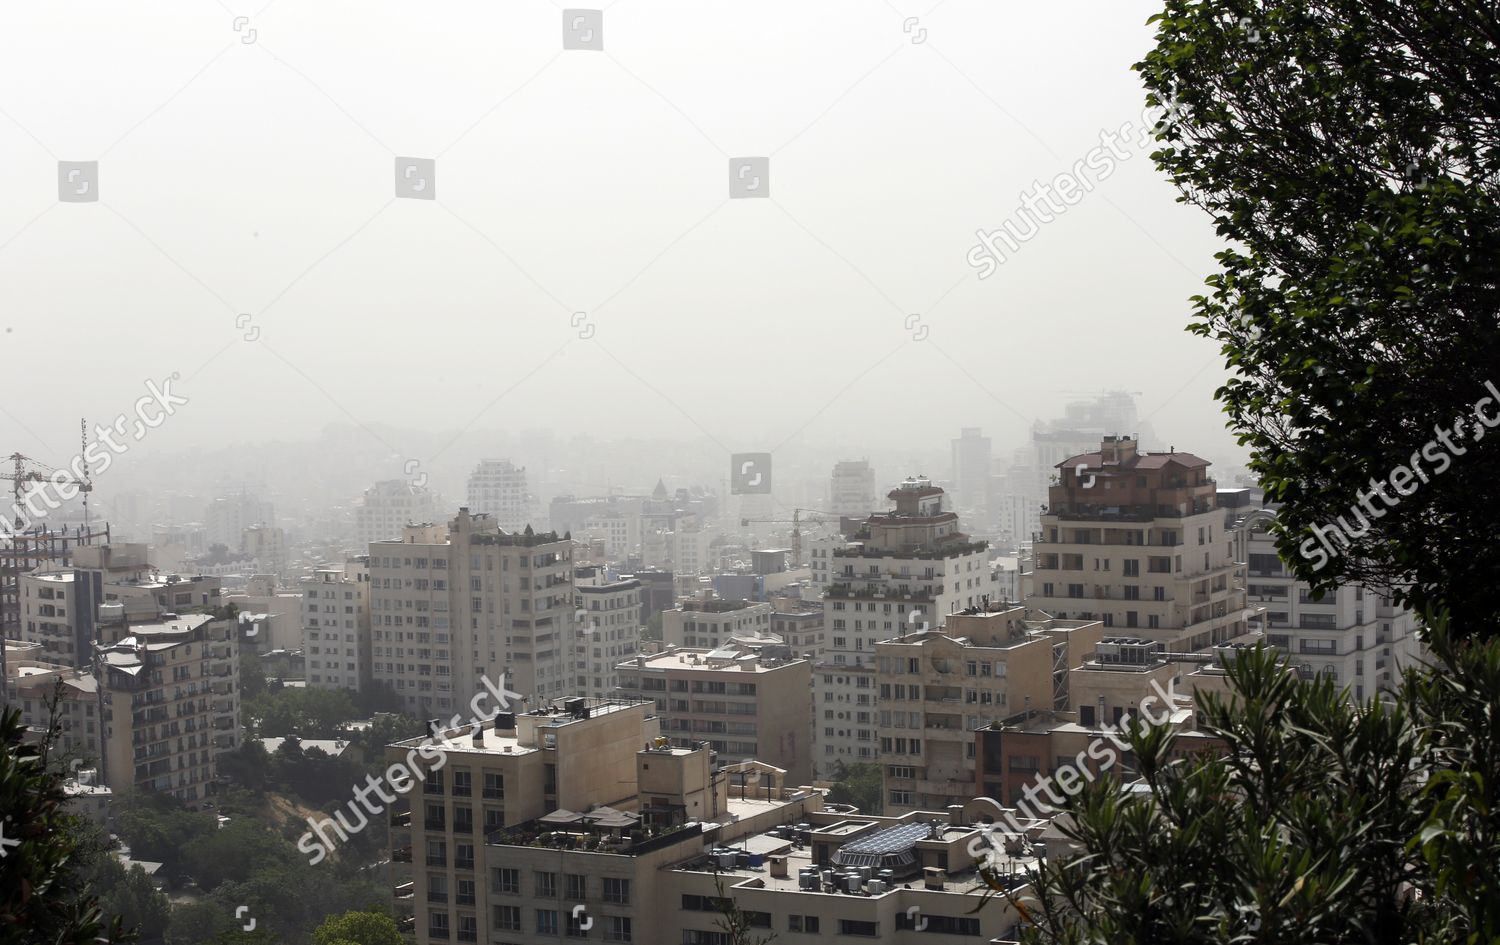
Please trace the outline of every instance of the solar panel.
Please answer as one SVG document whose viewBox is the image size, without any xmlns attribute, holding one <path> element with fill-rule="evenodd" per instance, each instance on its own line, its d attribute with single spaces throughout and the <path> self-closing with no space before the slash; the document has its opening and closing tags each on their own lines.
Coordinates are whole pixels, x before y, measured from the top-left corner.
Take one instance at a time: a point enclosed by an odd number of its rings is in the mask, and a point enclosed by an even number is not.
<svg viewBox="0 0 1500 945">
<path fill-rule="evenodd" d="M 841 847 L 840 852 L 855 854 L 869 854 L 884 855 L 902 852 L 911 848 L 916 841 L 928 838 L 931 834 L 931 826 L 925 823 L 912 823 L 884 829 L 865 837 L 859 838 Z"/>
</svg>

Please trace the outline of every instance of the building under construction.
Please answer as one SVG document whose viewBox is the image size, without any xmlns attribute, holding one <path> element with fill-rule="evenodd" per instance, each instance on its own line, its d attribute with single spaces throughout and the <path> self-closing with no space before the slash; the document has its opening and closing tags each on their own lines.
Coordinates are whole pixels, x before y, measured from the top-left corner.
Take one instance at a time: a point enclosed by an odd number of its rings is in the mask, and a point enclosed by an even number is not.
<svg viewBox="0 0 1500 945">
<path fill-rule="evenodd" d="M 23 618 L 20 597 L 20 575 L 41 569 L 65 568 L 71 565 L 73 553 L 80 546 L 109 543 L 109 525 L 96 527 L 88 522 L 88 496 L 92 489 L 92 482 L 74 480 L 19 453 L 8 456 L 13 466 L 12 474 L 0 474 L 0 479 L 11 480 L 13 489 L 12 521 L 0 521 L 0 638 L 19 638 Z M 65 525 L 55 528 L 39 525 L 29 525 L 25 512 L 28 487 L 47 484 L 72 486 L 84 498 L 84 523 L 70 528 Z M 8 678 L 4 645 L 0 645 L 0 701 L 3 701 Z"/>
</svg>

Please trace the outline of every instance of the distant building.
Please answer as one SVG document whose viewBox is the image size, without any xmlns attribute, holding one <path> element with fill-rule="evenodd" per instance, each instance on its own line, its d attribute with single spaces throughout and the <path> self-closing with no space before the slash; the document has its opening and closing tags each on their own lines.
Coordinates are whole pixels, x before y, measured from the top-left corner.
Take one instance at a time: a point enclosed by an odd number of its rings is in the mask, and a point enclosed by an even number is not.
<svg viewBox="0 0 1500 945">
<path fill-rule="evenodd" d="M 243 494 L 216 498 L 205 510 L 203 521 L 206 529 L 206 539 L 209 546 L 221 545 L 231 551 L 239 550 L 245 530 L 255 524 L 273 525 L 275 520 L 274 508 L 272 504 L 255 496 Z"/>
<path fill-rule="evenodd" d="M 349 559 L 343 568 L 320 569 L 301 581 L 303 599 L 302 620 L 306 681 L 309 687 L 359 692 L 371 681 L 371 612 L 368 555 Z"/>
<path fill-rule="evenodd" d="M 468 500 L 467 507 L 472 515 L 488 515 L 505 531 L 520 532 L 528 525 L 531 514 L 531 500 L 528 490 L 525 467 L 517 467 L 507 460 L 483 460 L 469 476 L 467 492 Z"/>
<path fill-rule="evenodd" d="M 492 517 L 461 509 L 448 525 L 407 526 L 401 540 L 373 542 L 369 550 L 373 679 L 390 683 L 410 713 L 422 716 L 447 715 L 470 700 L 486 677 L 497 684 L 502 673 L 510 690 L 545 702 L 571 689 L 576 646 L 573 542 L 552 533 L 504 533 Z"/>
<path fill-rule="evenodd" d="M 873 513 L 877 507 L 875 479 L 874 471 L 867 460 L 841 461 L 835 464 L 830 481 L 827 511 L 840 516 L 862 519 Z"/>
<path fill-rule="evenodd" d="M 990 438 L 983 436 L 980 428 L 969 427 L 962 429 L 960 438 L 951 441 L 952 464 L 953 500 L 960 509 L 983 516 L 988 511 L 988 499 L 992 469 L 992 450 Z"/>
<path fill-rule="evenodd" d="M 661 719 L 662 734 L 681 747 L 694 747 L 706 741 L 725 761 L 749 759 L 765 762 L 785 770 L 792 783 L 808 783 L 812 774 L 812 754 L 808 718 L 812 669 L 806 660 L 791 658 L 790 648 L 778 645 L 755 647 L 733 643 L 717 649 L 676 649 L 650 656 L 640 656 L 619 666 L 621 697 L 654 701 Z"/>
<path fill-rule="evenodd" d="M 403 527 L 409 524 L 422 524 L 436 522 L 441 514 L 436 497 L 426 486 L 417 486 L 406 480 L 397 479 L 378 482 L 365 491 L 362 504 L 356 513 L 356 537 L 360 548 L 367 548 L 370 542 L 399 538 Z"/>
<path fill-rule="evenodd" d="M 610 579 L 601 567 L 574 568 L 574 589 L 577 614 L 577 638 L 575 664 L 575 692 L 587 697 L 600 698 L 615 695 L 619 685 L 617 664 L 635 654 L 641 628 L 641 582 L 632 578 Z"/>
<path fill-rule="evenodd" d="M 663 643 L 668 645 L 714 649 L 724 645 L 737 636 L 757 636 L 768 630 L 773 606 L 768 602 L 752 602 L 744 600 L 728 600 L 711 597 L 696 597 L 683 599 L 676 609 L 663 612 Z"/>
</svg>

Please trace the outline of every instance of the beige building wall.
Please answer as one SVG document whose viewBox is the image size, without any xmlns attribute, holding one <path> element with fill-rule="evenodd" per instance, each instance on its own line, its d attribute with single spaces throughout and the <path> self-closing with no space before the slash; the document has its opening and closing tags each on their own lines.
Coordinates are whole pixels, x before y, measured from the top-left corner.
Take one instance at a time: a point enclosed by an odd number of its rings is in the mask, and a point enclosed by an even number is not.
<svg viewBox="0 0 1500 945">
<path fill-rule="evenodd" d="M 924 631 L 877 644 L 880 750 L 885 812 L 898 813 L 919 809 L 942 809 L 973 796 L 975 729 L 1029 709 L 1053 710 L 1067 707 L 1070 668 L 1080 665 L 1099 642 L 1103 627 L 1097 622 L 1028 620 L 1025 608 L 1013 608 L 951 615 L 943 631 Z"/>
<path fill-rule="evenodd" d="M 448 526 L 411 526 L 399 542 L 375 542 L 370 545 L 371 641 L 372 677 L 390 683 L 414 715 L 449 717 L 479 691 L 485 677 L 497 684 L 503 673 L 506 687 L 538 705 L 571 692 L 577 647 L 573 579 L 573 543 L 550 533 L 502 533 L 493 519 L 461 510 Z"/>
<path fill-rule="evenodd" d="M 724 648 L 736 655 L 710 659 L 706 649 L 675 649 L 653 656 L 641 656 L 618 667 L 622 696 L 653 701 L 660 716 L 663 734 L 685 747 L 707 742 L 725 762 L 755 759 L 785 770 L 790 784 L 809 784 L 813 775 L 811 736 L 808 725 L 812 665 L 803 659 L 762 658 L 750 647 L 736 645 Z"/>
<path fill-rule="evenodd" d="M 1028 606 L 1060 617 L 1102 620 L 1108 633 L 1149 638 L 1180 651 L 1202 650 L 1248 633 L 1244 561 L 1236 558 L 1236 542 L 1216 501 L 1216 486 L 1207 474 L 1208 462 L 1190 454 L 1140 454 L 1129 437 L 1106 437 L 1099 452 L 1074 457 L 1059 464 L 1060 481 L 1051 490 L 1049 511 L 1041 517 L 1041 537 L 1035 544 L 1035 567 L 1029 582 Z"/>
</svg>

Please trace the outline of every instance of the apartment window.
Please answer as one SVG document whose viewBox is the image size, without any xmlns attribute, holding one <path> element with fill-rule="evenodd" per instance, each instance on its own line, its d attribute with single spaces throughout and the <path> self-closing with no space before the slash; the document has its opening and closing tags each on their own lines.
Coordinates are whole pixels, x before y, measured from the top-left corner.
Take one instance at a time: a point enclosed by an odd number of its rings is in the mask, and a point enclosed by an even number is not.
<svg viewBox="0 0 1500 945">
<path fill-rule="evenodd" d="M 874 938 L 879 936 L 879 924 L 874 922 L 850 919 L 839 919 L 839 935 L 857 936 Z"/>
<path fill-rule="evenodd" d="M 427 900 L 432 903 L 446 903 L 448 899 L 447 877 L 442 874 L 429 874 Z"/>
<path fill-rule="evenodd" d="M 471 870 L 474 868 L 474 848 L 473 844 L 467 843 L 457 843 L 455 846 L 455 861 L 454 865 L 456 869 Z"/>
<path fill-rule="evenodd" d="M 1127 577 L 1139 577 L 1139 560 L 1135 559 L 1128 559 L 1123 561 L 1123 575 Z"/>
<path fill-rule="evenodd" d="M 1299 652 L 1312 655 L 1325 655 L 1329 656 L 1337 654 L 1337 642 L 1333 640 L 1318 640 L 1304 639 L 1299 642 Z"/>
<path fill-rule="evenodd" d="M 455 833 L 473 833 L 473 811 L 471 807 L 465 806 L 455 806 L 454 811 L 454 823 L 453 828 Z"/>
<path fill-rule="evenodd" d="M 424 781 L 424 792 L 428 794 L 440 794 L 444 793 L 444 783 L 443 774 L 440 770 L 429 772 Z"/>
<path fill-rule="evenodd" d="M 449 917 L 446 912 L 430 912 L 429 917 L 429 938 L 449 939 Z"/>
<path fill-rule="evenodd" d="M 494 891 L 504 894 L 520 894 L 519 868 L 497 868 L 493 870 L 494 882 Z"/>
<path fill-rule="evenodd" d="M 559 935 L 558 910 L 538 909 L 535 911 L 536 925 L 536 932 L 540 935 L 555 936 Z"/>
<path fill-rule="evenodd" d="M 535 876 L 535 895 L 544 898 L 557 898 L 556 874 L 551 872 L 536 871 Z"/>
<path fill-rule="evenodd" d="M 455 770 L 453 773 L 452 796 L 470 796 L 472 789 L 472 773 L 467 770 Z"/>
<path fill-rule="evenodd" d="M 458 879 L 456 885 L 455 903 L 460 906 L 469 905 L 474 905 L 475 901 L 475 884 L 473 880 L 469 879 Z"/>
<path fill-rule="evenodd" d="M 567 898 L 576 901 L 586 899 L 586 876 L 575 874 L 565 874 L 565 881 L 567 893 Z"/>
<path fill-rule="evenodd" d="M 427 844 L 426 862 L 430 866 L 445 866 L 447 862 L 445 841 L 428 839 Z"/>
<path fill-rule="evenodd" d="M 604 940 L 608 942 L 622 942 L 627 943 L 633 941 L 631 921 L 631 917 L 605 916 Z"/>
<path fill-rule="evenodd" d="M 603 881 L 603 898 L 606 903 L 621 904 L 628 904 L 630 900 L 630 879 L 605 877 Z"/>
<path fill-rule="evenodd" d="M 503 931 L 520 931 L 522 927 L 521 909 L 517 906 L 500 905 L 493 908 L 494 923 L 497 929 Z"/>
<path fill-rule="evenodd" d="M 425 829 L 429 831 L 445 831 L 445 813 L 442 803 L 426 803 Z"/>
<path fill-rule="evenodd" d="M 819 932 L 819 917 L 815 915 L 788 915 L 788 931 L 815 934 Z"/>
</svg>

